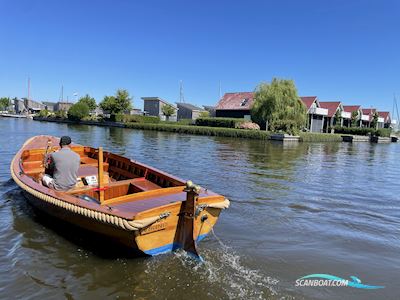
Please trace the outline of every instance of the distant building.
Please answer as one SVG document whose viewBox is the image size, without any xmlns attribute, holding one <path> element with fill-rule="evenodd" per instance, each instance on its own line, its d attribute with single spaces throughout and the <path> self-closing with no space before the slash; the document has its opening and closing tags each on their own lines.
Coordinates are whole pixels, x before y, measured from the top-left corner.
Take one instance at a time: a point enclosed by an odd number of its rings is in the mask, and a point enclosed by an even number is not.
<svg viewBox="0 0 400 300">
<path fill-rule="evenodd" d="M 178 111 L 177 117 L 178 121 L 184 119 L 188 119 L 195 120 L 199 117 L 200 113 L 205 112 L 205 110 L 188 103 L 177 103 Z"/>
<path fill-rule="evenodd" d="M 52 112 L 54 111 L 54 108 L 56 104 L 56 102 L 50 102 L 44 101 L 46 102 L 41 102 L 45 105 L 45 109 Z"/>
<path fill-rule="evenodd" d="M 320 104 L 316 96 L 309 96 L 305 97 L 300 97 L 301 100 L 306 107 L 307 111 L 307 129 L 311 132 L 321 132 L 323 131 L 324 119 L 328 114 L 328 110 L 324 108 L 321 108 Z"/>
<path fill-rule="evenodd" d="M 45 109 L 45 105 L 43 103 L 36 101 L 28 99 L 24 99 L 24 104 L 26 109 L 28 113 L 36 113 L 40 111 Z"/>
<path fill-rule="evenodd" d="M 135 108 L 125 111 L 125 114 L 132 115 L 143 115 L 143 111 L 142 110 L 137 108 Z"/>
<path fill-rule="evenodd" d="M 323 130 L 324 132 L 328 132 L 330 127 L 337 125 L 339 126 L 343 124 L 336 124 L 335 117 L 336 113 L 339 112 L 341 117 L 342 117 L 343 107 L 340 101 L 328 101 L 326 102 L 319 102 L 321 108 L 327 109 L 328 110 L 328 114 L 327 115 L 324 119 L 324 123 Z"/>
<path fill-rule="evenodd" d="M 54 107 L 54 111 L 68 111 L 69 109 L 73 104 L 74 103 L 64 102 L 57 102 Z"/>
<path fill-rule="evenodd" d="M 225 93 L 223 97 L 220 99 L 215 108 L 216 112 L 216 117 L 240 118 L 251 119 L 251 115 L 250 111 L 253 104 L 254 98 L 254 92 L 237 92 L 235 93 Z"/>
<path fill-rule="evenodd" d="M 166 120 L 165 116 L 162 112 L 162 108 L 164 105 L 168 105 L 172 106 L 175 110 L 175 113 L 169 117 L 169 121 L 176 121 L 177 119 L 177 107 L 158 97 L 144 97 L 140 98 L 144 101 L 144 114 L 151 116 L 155 116 L 160 117 L 161 120 Z"/>
<path fill-rule="evenodd" d="M 370 127 L 373 119 L 373 115 L 375 114 L 376 110 L 375 108 L 372 108 L 368 109 L 362 109 L 362 126 L 365 127 Z"/>
<path fill-rule="evenodd" d="M 25 106 L 24 101 L 16 98 L 13 99 L 14 103 L 14 110 L 16 114 L 24 114 L 28 112 Z"/>
<path fill-rule="evenodd" d="M 98 106 L 97 105 L 95 109 L 90 111 L 89 114 L 91 116 L 96 116 L 96 117 L 100 115 L 104 115 L 104 113 L 102 109 Z"/>
<path fill-rule="evenodd" d="M 343 105 L 343 111 L 348 113 L 350 116 L 350 120 L 349 122 L 348 119 L 344 119 L 343 126 L 351 127 L 349 126 L 361 127 L 362 119 L 362 113 L 361 106 L 359 105 Z M 352 117 L 353 113 L 356 115 L 355 119 L 356 125 L 352 124 Z"/>
<path fill-rule="evenodd" d="M 392 122 L 391 120 L 390 113 L 388 112 L 378 112 L 379 117 L 378 120 L 378 128 L 390 128 Z"/>
</svg>

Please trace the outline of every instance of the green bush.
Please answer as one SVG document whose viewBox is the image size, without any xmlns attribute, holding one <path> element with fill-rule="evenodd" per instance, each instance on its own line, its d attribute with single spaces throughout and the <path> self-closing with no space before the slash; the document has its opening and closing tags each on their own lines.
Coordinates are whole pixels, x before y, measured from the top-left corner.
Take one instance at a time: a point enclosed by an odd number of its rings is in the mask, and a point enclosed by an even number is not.
<svg viewBox="0 0 400 300">
<path fill-rule="evenodd" d="M 214 117 L 212 118 L 197 118 L 195 124 L 198 126 L 216 127 L 233 128 L 237 128 L 240 124 L 245 122 L 246 120 L 245 119 L 235 118 L 226 118 Z"/>
<path fill-rule="evenodd" d="M 341 134 L 360 135 L 364 135 L 364 136 L 372 134 L 375 132 L 375 129 L 371 128 L 367 128 L 351 127 L 346 127 L 337 126 L 333 127 L 335 133 Z M 329 132 L 331 129 L 333 128 L 329 128 Z"/>
<path fill-rule="evenodd" d="M 79 102 L 72 105 L 68 111 L 68 119 L 75 121 L 79 121 L 88 116 L 89 116 L 89 108 L 86 103 Z"/>
<path fill-rule="evenodd" d="M 381 137 L 390 137 L 391 133 L 391 129 L 389 128 L 380 128 L 382 129 L 378 129 L 375 131 L 375 135 Z"/>
<path fill-rule="evenodd" d="M 58 119 L 66 119 L 68 116 L 66 111 L 64 110 L 59 110 L 61 111 L 56 111 L 54 114 L 55 118 Z"/>
<path fill-rule="evenodd" d="M 109 120 L 109 121 L 116 122 L 121 122 L 126 123 L 130 122 L 135 123 L 158 123 L 160 122 L 160 118 L 155 116 L 132 115 L 124 114 L 111 114 Z"/>
<path fill-rule="evenodd" d="M 39 117 L 47 117 L 49 115 L 49 111 L 46 109 L 42 110 L 40 110 L 40 112 L 38 114 Z"/>
<path fill-rule="evenodd" d="M 301 132 L 297 134 L 299 135 L 302 142 L 342 142 L 342 139 L 341 134 L 318 133 L 307 132 Z"/>
<path fill-rule="evenodd" d="M 344 127 L 336 126 L 332 128 L 336 131 L 334 132 L 340 134 L 361 135 L 365 136 L 370 135 L 374 136 L 389 137 L 391 132 L 391 129 L 387 128 L 376 129 L 372 128 L 368 128 L 350 127 Z"/>
<path fill-rule="evenodd" d="M 178 121 L 161 121 L 160 123 L 164 124 L 177 125 L 193 125 L 195 124 L 195 120 L 189 119 L 182 119 Z"/>
</svg>

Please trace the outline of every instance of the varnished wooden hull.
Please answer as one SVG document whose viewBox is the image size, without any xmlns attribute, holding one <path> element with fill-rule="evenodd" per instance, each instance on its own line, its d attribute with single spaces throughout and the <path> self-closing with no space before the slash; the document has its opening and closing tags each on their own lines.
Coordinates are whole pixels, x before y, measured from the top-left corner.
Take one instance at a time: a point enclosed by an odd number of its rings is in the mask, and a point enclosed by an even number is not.
<svg viewBox="0 0 400 300">
<path fill-rule="evenodd" d="M 106 236 L 119 243 L 132 249 L 139 250 L 149 255 L 154 255 L 167 252 L 181 247 L 181 230 L 186 202 L 186 194 L 184 190 L 184 181 L 155 169 L 116 155 L 108 155 L 110 174 L 120 180 L 109 183 L 110 189 L 106 192 L 109 199 L 103 203 L 88 202 L 80 198 L 81 194 L 95 196 L 95 192 L 91 189 L 76 190 L 72 193 L 54 191 L 43 186 L 35 181 L 28 166 L 37 165 L 36 160 L 41 150 L 36 147 L 43 144 L 44 139 L 49 137 L 40 136 L 28 140 L 14 158 L 11 167 L 11 174 L 16 183 L 23 189 L 27 199 L 34 207 L 54 217 L 90 231 Z M 198 242 L 208 234 L 217 221 L 222 208 L 226 208 L 227 201 L 224 197 L 207 190 L 202 189 L 196 201 L 196 213 L 192 216 L 193 222 L 193 239 Z M 142 174 L 134 168 L 146 168 L 146 175 L 149 171 L 151 182 L 144 177 L 143 179 L 128 176 L 134 173 Z M 90 161 L 90 157 L 84 156 L 93 154 L 93 149 L 80 146 L 85 152 L 80 154 L 82 160 Z M 122 169 L 120 161 L 130 165 Z M 127 190 L 127 195 L 119 195 Z M 129 187 L 127 189 L 125 185 L 126 180 Z M 79 147 L 73 151 L 81 151 Z M 153 186 L 160 186 L 159 190 Z M 149 188 L 151 190 L 139 190 Z M 113 160 L 117 160 L 116 164 Z"/>
</svg>

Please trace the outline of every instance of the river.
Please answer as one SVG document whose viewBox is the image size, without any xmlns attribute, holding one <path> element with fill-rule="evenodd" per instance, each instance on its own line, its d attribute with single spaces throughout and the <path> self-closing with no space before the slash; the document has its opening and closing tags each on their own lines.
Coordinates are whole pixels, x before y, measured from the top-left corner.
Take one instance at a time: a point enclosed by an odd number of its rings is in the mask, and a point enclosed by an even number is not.
<svg viewBox="0 0 400 300">
<path fill-rule="evenodd" d="M 400 144 L 338 143 L 302 143 L 294 146 L 263 141 L 175 134 L 171 133 L 38 122 L 32 120 L 0 118 L 0 238 L 0 298 L 31 299 L 58 298 L 73 299 L 332 299 L 400 299 L 399 279 L 400 275 Z M 70 135 L 75 143 L 97 146 L 145 163 L 223 194 L 231 200 L 231 209 L 222 212 L 214 233 L 199 244 L 199 251 L 206 262 L 199 264 L 180 251 L 155 257 L 131 257 L 90 237 L 55 224 L 36 214 L 26 202 L 19 187 L 11 179 L 9 165 L 13 156 L 27 138 L 38 134 Z M 357 276 L 363 284 L 385 286 L 379 289 L 361 289 L 350 287 L 295 287 L 296 280 L 303 276 L 317 273 L 329 274 L 350 280 L 350 276 Z"/>
</svg>

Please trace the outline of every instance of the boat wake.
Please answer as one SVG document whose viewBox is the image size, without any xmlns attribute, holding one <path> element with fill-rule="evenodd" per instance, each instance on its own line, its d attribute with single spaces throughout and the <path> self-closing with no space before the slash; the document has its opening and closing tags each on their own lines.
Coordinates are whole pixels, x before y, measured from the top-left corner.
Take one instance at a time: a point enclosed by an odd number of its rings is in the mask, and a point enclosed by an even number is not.
<svg viewBox="0 0 400 300">
<path fill-rule="evenodd" d="M 218 237 L 214 235 L 216 243 L 214 249 L 200 249 L 203 261 L 195 259 L 184 251 L 177 251 L 166 263 L 167 257 L 163 255 L 161 265 L 159 259 L 149 260 L 146 271 L 149 275 L 155 272 L 159 275 L 161 270 L 165 267 L 165 263 L 169 265 L 168 280 L 171 282 L 175 280 L 177 285 L 176 289 L 184 289 L 190 296 L 190 290 L 203 290 L 204 294 L 198 295 L 193 294 L 193 297 L 197 298 L 201 296 L 213 299 L 275 299 L 279 298 L 276 288 L 278 280 L 264 274 L 257 270 L 244 266 L 239 255 L 230 247 L 224 244 Z M 159 290 L 160 294 L 165 294 L 165 291 Z M 181 278 L 186 278 L 183 282 Z M 157 286 L 158 290 L 162 286 Z"/>
</svg>

